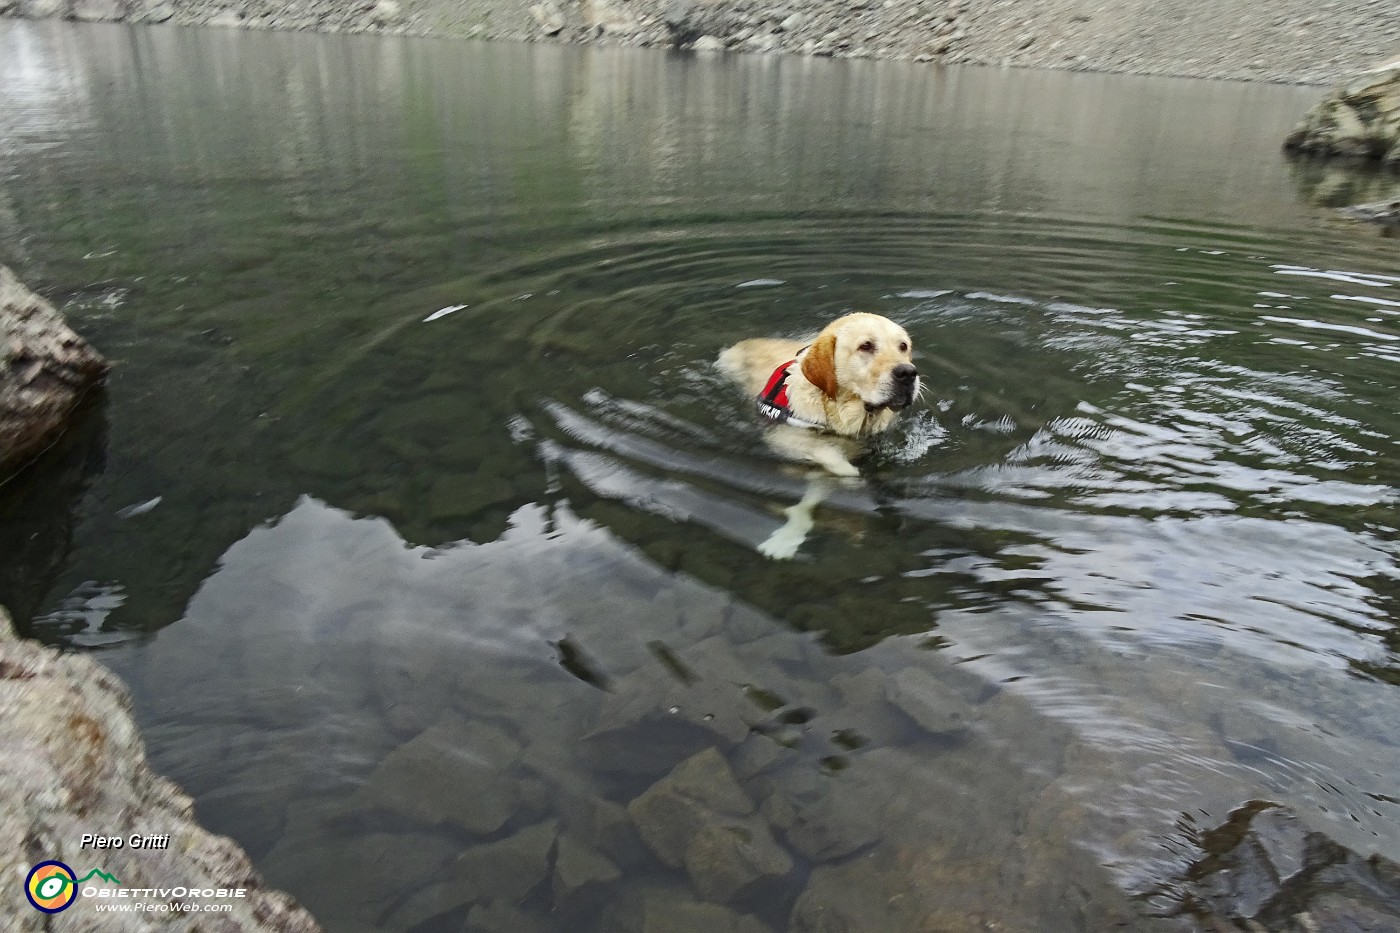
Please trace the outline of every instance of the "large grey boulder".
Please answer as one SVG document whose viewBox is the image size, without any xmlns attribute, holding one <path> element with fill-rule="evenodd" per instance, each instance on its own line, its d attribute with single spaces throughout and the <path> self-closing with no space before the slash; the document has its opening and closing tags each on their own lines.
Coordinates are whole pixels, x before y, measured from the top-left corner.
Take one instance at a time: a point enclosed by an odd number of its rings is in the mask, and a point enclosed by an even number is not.
<svg viewBox="0 0 1400 933">
<path fill-rule="evenodd" d="M 223 929 L 275 933 L 314 933 L 321 928 L 290 896 L 267 888 L 241 848 L 230 839 L 209 834 L 194 821 L 192 801 L 173 784 L 150 771 L 130 708 L 130 700 L 119 678 L 84 656 L 60 653 L 14 636 L 8 615 L 0 609 L 0 875 L 0 911 L 6 931 L 33 933 L 55 929 L 80 933 L 124 933 Z M 82 894 L 58 915 L 42 914 L 26 901 L 23 882 L 32 865 L 45 860 L 62 861 L 81 877 L 98 868 L 119 880 L 119 885 L 96 879 L 83 887 L 107 889 L 243 888 L 247 896 L 227 899 L 232 911 L 216 914 L 182 911 L 113 913 L 96 911 L 100 898 Z M 133 833 L 169 838 L 165 849 L 96 849 L 79 847 L 84 833 L 128 837 Z M 126 900 L 162 903 L 182 898 L 150 896 Z"/>
<path fill-rule="evenodd" d="M 1225 842 L 1205 851 L 1166 886 L 1182 892 L 1192 914 L 1213 929 L 1242 929 L 1300 933 L 1312 931 L 1400 931 L 1400 866 L 1380 855 L 1363 856 L 1304 824 L 1294 813 L 1280 806 L 1254 800 L 1233 811 L 1225 823 L 1209 830 L 1209 837 Z"/>
<path fill-rule="evenodd" d="M 551 859 L 558 837 L 558 823 L 550 820 L 523 829 L 501 840 L 468 848 L 448 866 L 446 880 L 435 882 L 419 890 L 387 919 L 386 928 L 396 930 L 412 929 L 431 919 L 467 906 L 517 906 L 549 874 Z"/>
<path fill-rule="evenodd" d="M 754 804 L 736 781 L 728 765 L 716 749 L 710 748 L 686 760 L 627 806 L 643 839 L 661 861 L 672 867 L 684 867 L 698 893 L 708 901 L 727 902 L 768 880 L 784 877 L 794 867 L 791 857 L 773 838 L 765 821 L 755 814 Z"/>
<path fill-rule="evenodd" d="M 1285 148 L 1291 151 L 1329 156 L 1342 156 L 1380 161 L 1392 168 L 1400 169 L 1400 59 L 1358 74 L 1314 106 L 1287 138 Z"/>
<path fill-rule="evenodd" d="M 750 914 L 743 914 L 717 904 L 696 900 L 693 893 L 685 885 L 664 882 L 635 881 L 618 889 L 615 897 L 603 911 L 599 929 L 614 933 L 773 933 L 770 927 Z"/>
<path fill-rule="evenodd" d="M 318 898 L 317 916 L 335 933 L 372 933 L 381 929 L 373 920 L 391 903 L 441 871 L 454 855 L 455 844 L 441 837 L 422 833 L 374 832 L 356 836 L 352 842 L 340 845 L 330 857 L 324 840 L 310 841 L 303 834 L 290 835 L 262 860 L 270 877 Z"/>
<path fill-rule="evenodd" d="M 80 399 L 106 372 L 109 364 L 81 337 L 72 331 L 51 303 L 27 289 L 8 268 L 0 265 L 0 479 L 55 441 Z"/>
<path fill-rule="evenodd" d="M 521 805 L 519 785 L 508 774 L 520 754 L 520 745 L 499 729 L 483 721 L 466 722 L 449 715 L 387 756 L 356 795 L 357 806 L 386 811 L 399 819 L 429 825 L 443 823 L 459 827 L 474 835 L 488 835 L 500 829 Z"/>
</svg>

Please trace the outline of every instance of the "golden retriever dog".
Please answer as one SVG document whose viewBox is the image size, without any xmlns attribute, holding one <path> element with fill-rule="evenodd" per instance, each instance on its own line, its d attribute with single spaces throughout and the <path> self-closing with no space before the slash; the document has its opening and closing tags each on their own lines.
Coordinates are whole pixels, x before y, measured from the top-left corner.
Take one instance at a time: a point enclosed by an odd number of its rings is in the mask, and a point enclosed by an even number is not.
<svg viewBox="0 0 1400 933">
<path fill-rule="evenodd" d="M 860 450 L 862 441 L 889 428 L 899 412 L 910 406 L 922 390 L 918 372 L 912 361 L 912 341 L 903 327 L 882 316 L 858 311 L 835 320 L 809 341 L 762 338 L 745 340 L 721 352 L 716 366 L 755 398 L 761 415 L 773 425 L 767 436 L 769 444 L 784 456 L 817 464 L 836 477 L 856 477 L 860 472 L 850 461 Z M 793 557 L 812 524 L 812 512 L 825 496 L 827 484 L 813 481 L 802 501 L 787 510 L 788 522 L 758 548 L 770 558 Z"/>
</svg>

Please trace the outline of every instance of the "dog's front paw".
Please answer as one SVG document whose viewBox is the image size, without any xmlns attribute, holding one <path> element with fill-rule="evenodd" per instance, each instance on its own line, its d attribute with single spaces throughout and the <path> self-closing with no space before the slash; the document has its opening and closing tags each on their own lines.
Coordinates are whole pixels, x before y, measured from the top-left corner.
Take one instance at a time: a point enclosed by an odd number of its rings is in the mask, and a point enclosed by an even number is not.
<svg viewBox="0 0 1400 933">
<path fill-rule="evenodd" d="M 796 556 L 801 545 L 805 539 L 807 529 L 795 527 L 791 525 L 785 525 L 777 530 L 758 546 L 757 550 L 764 556 L 774 560 L 789 560 Z"/>
<path fill-rule="evenodd" d="M 794 557 L 814 525 L 814 510 L 826 497 L 826 486 L 818 481 L 809 482 L 807 490 L 801 500 L 783 510 L 787 521 L 757 547 L 761 554 L 775 560 L 786 560 Z"/>
<path fill-rule="evenodd" d="M 829 450 L 821 450 L 814 455 L 812 459 L 827 471 L 836 476 L 844 478 L 854 478 L 860 475 L 859 469 L 837 451 Z"/>
</svg>

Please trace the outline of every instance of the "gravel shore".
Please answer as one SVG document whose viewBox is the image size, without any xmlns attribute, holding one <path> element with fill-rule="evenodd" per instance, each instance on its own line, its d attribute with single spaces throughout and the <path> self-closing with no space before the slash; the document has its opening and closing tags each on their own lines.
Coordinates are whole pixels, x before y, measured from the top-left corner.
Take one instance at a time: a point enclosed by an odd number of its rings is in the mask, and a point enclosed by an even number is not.
<svg viewBox="0 0 1400 933">
<path fill-rule="evenodd" d="M 1400 19 L 1391 0 L 985 0 L 537 0 L 375 0 L 351 6 L 329 0 L 0 0 L 0 16 L 393 34 L 656 47 L 994 65 L 1281 82 L 1327 84 L 1400 53 Z"/>
</svg>

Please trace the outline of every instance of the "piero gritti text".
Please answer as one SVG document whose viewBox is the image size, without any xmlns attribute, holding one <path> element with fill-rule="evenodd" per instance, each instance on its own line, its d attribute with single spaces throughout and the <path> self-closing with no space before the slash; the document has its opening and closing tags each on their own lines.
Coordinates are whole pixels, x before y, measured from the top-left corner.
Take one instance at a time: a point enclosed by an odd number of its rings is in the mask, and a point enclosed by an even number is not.
<svg viewBox="0 0 1400 933">
<path fill-rule="evenodd" d="M 79 849 L 109 849 L 164 850 L 169 847 L 170 834 L 144 834 L 134 833 L 126 837 L 89 834 L 82 834 Z"/>
</svg>

